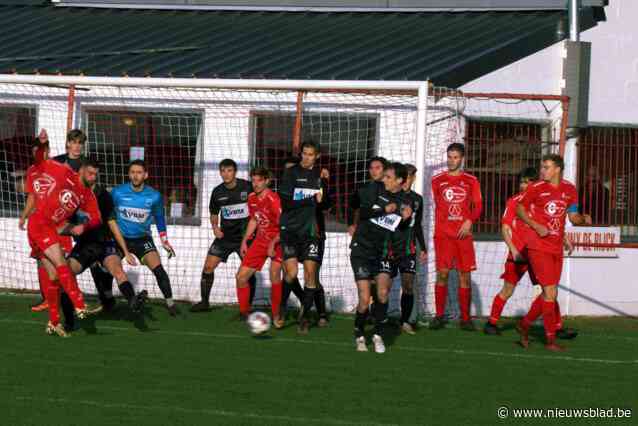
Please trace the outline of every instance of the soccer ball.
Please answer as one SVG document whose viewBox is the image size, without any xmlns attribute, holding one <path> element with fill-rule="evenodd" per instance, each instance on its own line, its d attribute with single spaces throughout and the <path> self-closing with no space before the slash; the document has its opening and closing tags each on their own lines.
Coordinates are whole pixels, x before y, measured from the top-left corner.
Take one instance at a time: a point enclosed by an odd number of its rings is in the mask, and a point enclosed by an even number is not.
<svg viewBox="0 0 638 426">
<path fill-rule="evenodd" d="M 266 332 L 270 329 L 271 323 L 271 319 L 267 314 L 263 312 L 258 311 L 250 314 L 247 320 L 247 324 L 249 329 L 253 334 L 257 335 L 262 334 Z"/>
</svg>

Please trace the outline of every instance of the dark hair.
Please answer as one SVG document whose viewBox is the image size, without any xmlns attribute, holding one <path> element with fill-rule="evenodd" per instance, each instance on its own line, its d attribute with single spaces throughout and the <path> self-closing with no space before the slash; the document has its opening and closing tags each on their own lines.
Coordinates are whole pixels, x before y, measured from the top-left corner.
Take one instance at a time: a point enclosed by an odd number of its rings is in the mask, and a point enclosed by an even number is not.
<svg viewBox="0 0 638 426">
<path fill-rule="evenodd" d="M 385 158 L 381 156 L 375 156 L 371 158 L 370 158 L 368 162 L 368 168 L 370 167 L 373 162 L 379 162 L 383 165 L 384 171 L 388 166 L 388 160 Z"/>
<path fill-rule="evenodd" d="M 300 152 L 304 150 L 304 148 L 310 148 L 314 149 L 315 153 L 318 154 L 320 153 L 319 146 L 314 140 L 309 140 L 302 142 L 302 143 L 300 147 Z"/>
<path fill-rule="evenodd" d="M 130 172 L 130 169 L 134 166 L 141 166 L 144 170 L 145 171 L 147 170 L 146 163 L 143 161 L 145 160 L 137 159 L 135 160 L 134 160 L 129 163 L 128 169 Z"/>
<path fill-rule="evenodd" d="M 417 170 L 416 166 L 415 166 L 411 164 L 405 164 L 405 167 L 407 171 L 408 176 L 413 176 L 416 174 Z"/>
<path fill-rule="evenodd" d="M 101 168 L 100 167 L 100 165 L 96 159 L 87 157 L 82 160 L 81 166 L 84 167 L 91 167 L 97 169 Z"/>
<path fill-rule="evenodd" d="M 263 167 L 257 166 L 259 167 L 254 167 L 250 172 L 251 177 L 255 176 L 259 176 L 266 180 L 271 178 L 271 174 L 269 170 L 264 167 Z"/>
<path fill-rule="evenodd" d="M 77 141 L 82 144 L 84 144 L 85 143 L 87 138 L 85 134 L 82 130 L 78 129 L 71 129 L 67 134 L 67 142 Z"/>
<path fill-rule="evenodd" d="M 33 149 L 37 147 L 42 146 L 46 148 L 49 148 L 49 143 L 48 139 L 43 145 L 40 141 L 38 137 L 37 137 L 33 139 L 32 140 L 30 144 L 30 148 Z"/>
<path fill-rule="evenodd" d="M 397 162 L 390 162 L 386 168 L 388 170 L 394 170 L 395 177 L 397 178 L 401 178 L 404 183 L 407 179 L 408 173 L 406 166 L 404 164 Z"/>
<path fill-rule="evenodd" d="M 299 157 L 294 155 L 289 155 L 284 161 L 284 165 L 289 164 L 293 164 L 295 165 L 299 163 L 300 161 Z"/>
<path fill-rule="evenodd" d="M 219 164 L 219 170 L 222 171 L 222 169 L 231 167 L 235 170 L 233 171 L 237 171 L 237 165 L 235 161 L 227 158 L 228 159 L 223 159 Z"/>
<path fill-rule="evenodd" d="M 539 179 L 539 175 L 538 170 L 534 167 L 527 167 L 520 172 L 519 177 L 520 180 L 528 180 L 535 181 Z"/>
<path fill-rule="evenodd" d="M 465 155 L 465 145 L 461 143 L 456 142 L 449 145 L 448 146 L 446 152 L 448 152 L 455 151 L 459 153 L 464 157 Z"/>
<path fill-rule="evenodd" d="M 557 154 L 547 154 L 542 157 L 542 161 L 552 161 L 555 165 L 561 169 L 561 173 L 565 168 L 563 157 Z"/>
</svg>

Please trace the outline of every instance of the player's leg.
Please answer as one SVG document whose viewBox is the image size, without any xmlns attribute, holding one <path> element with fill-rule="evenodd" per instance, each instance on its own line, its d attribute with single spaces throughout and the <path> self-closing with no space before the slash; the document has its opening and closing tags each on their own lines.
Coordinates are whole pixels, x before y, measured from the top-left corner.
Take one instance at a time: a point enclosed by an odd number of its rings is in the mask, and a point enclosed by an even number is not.
<svg viewBox="0 0 638 426">
<path fill-rule="evenodd" d="M 283 260 L 283 265 L 284 275 L 282 291 L 282 303 L 280 311 L 284 316 L 287 310 L 288 300 L 292 292 L 301 304 L 303 303 L 304 292 L 298 279 L 298 258 L 295 256 Z M 290 253 L 289 248 L 284 245 L 283 252 L 285 257 L 286 252 Z"/>
<path fill-rule="evenodd" d="M 471 271 L 476 270 L 476 264 L 474 246 L 472 237 L 467 237 L 461 240 L 454 240 L 455 250 L 455 259 L 458 266 L 459 277 L 458 298 L 461 315 L 460 329 L 467 331 L 475 331 L 476 329 L 471 319 L 471 295 L 472 291 L 471 284 Z"/>
<path fill-rule="evenodd" d="M 318 263 L 313 260 L 303 260 L 304 270 L 304 293 L 302 303 L 302 307 L 299 314 L 299 325 L 301 334 L 306 334 L 309 328 L 309 317 L 315 298 L 315 294 L 317 290 L 317 282 L 316 278 L 318 273 Z"/>
<path fill-rule="evenodd" d="M 278 330 L 284 326 L 284 322 L 281 318 L 280 312 L 282 295 L 282 263 L 272 259 L 271 260 L 269 272 L 270 272 L 271 292 L 271 307 L 273 323 Z"/>
<path fill-rule="evenodd" d="M 415 334 L 414 328 L 410 321 L 412 314 L 414 303 L 414 288 L 415 274 L 406 272 L 402 272 L 401 275 L 401 297 L 400 301 L 401 311 L 401 316 L 400 320 L 401 324 L 401 330 L 406 333 L 411 335 Z"/>
<path fill-rule="evenodd" d="M 500 335 L 501 332 L 497 325 L 503 310 L 506 303 L 512 295 L 517 283 L 510 282 L 511 280 L 507 279 L 503 281 L 503 286 L 497 295 L 494 297 L 491 308 L 490 316 L 484 327 L 484 333 L 490 335 Z"/>
<path fill-rule="evenodd" d="M 60 288 L 59 283 L 57 280 L 56 271 L 54 266 L 51 262 L 44 258 L 37 262 L 44 272 L 44 274 L 41 278 L 45 284 L 46 290 L 46 295 L 45 293 L 46 300 L 49 306 L 48 315 L 49 313 L 49 324 L 55 327 L 60 324 Z"/>
<path fill-rule="evenodd" d="M 169 277 L 162 264 L 159 254 L 156 249 L 144 254 L 141 260 L 155 276 L 157 284 L 165 299 L 167 309 L 171 316 L 175 316 L 179 313 L 173 299 L 172 289 Z"/>
<path fill-rule="evenodd" d="M 383 272 L 376 275 L 375 280 L 377 284 L 377 301 L 374 306 L 374 310 L 373 315 L 375 319 L 375 332 L 373 336 L 373 341 L 375 352 L 380 353 L 385 353 L 385 346 L 384 341 L 387 318 L 389 295 L 393 281 L 391 275 Z"/>
<path fill-rule="evenodd" d="M 111 311 L 115 306 L 116 302 L 112 292 L 113 286 L 113 276 L 106 271 L 104 271 L 100 265 L 94 263 L 89 267 L 91 275 L 96 287 L 98 294 L 98 298 L 102 307 L 106 311 Z"/>
<path fill-rule="evenodd" d="M 47 283 L 49 282 L 48 275 L 47 271 L 41 263 L 41 261 L 37 260 L 37 266 L 38 280 L 40 292 L 42 300 L 31 306 L 32 312 L 40 312 L 44 310 L 48 309 L 47 295 Z M 46 278 L 42 278 L 45 276 L 46 274 Z"/>
<path fill-rule="evenodd" d="M 250 290 L 248 282 L 250 276 L 254 275 L 257 269 L 242 264 L 239 269 L 236 275 L 236 289 L 240 312 L 240 319 L 245 320 L 250 312 L 250 303 L 249 299 L 250 295 Z"/>
<path fill-rule="evenodd" d="M 320 281 L 320 269 L 322 264 L 325 248 L 325 239 L 319 239 L 317 243 L 318 247 L 318 252 L 316 274 L 315 278 L 317 291 L 315 291 L 314 302 L 319 317 L 318 324 L 319 327 L 326 327 L 329 323 L 327 313 L 326 304 L 325 291 Z"/>
<path fill-rule="evenodd" d="M 354 333 L 356 350 L 360 352 L 368 352 L 365 339 L 365 325 L 366 325 L 371 298 L 370 287 L 370 279 L 360 279 L 356 281 L 358 296 L 358 302 L 355 315 L 354 328 Z"/>
<path fill-rule="evenodd" d="M 453 252 L 451 249 L 450 239 L 443 237 L 434 237 L 436 273 L 435 292 L 435 316 L 430 325 L 430 329 L 434 330 L 443 328 L 446 322 L 445 317 L 445 310 L 447 302 L 449 273 L 452 266 L 452 258 Z"/>
<path fill-rule="evenodd" d="M 43 251 L 46 258 L 55 268 L 55 273 L 65 293 L 68 295 L 72 302 L 76 313 L 79 317 L 84 317 L 86 314 L 86 307 L 83 296 L 78 286 L 76 279 L 67 262 L 62 248 L 59 243 L 55 243 Z"/>
<path fill-rule="evenodd" d="M 134 287 L 130 281 L 123 267 L 121 257 L 117 254 L 113 253 L 106 256 L 101 262 L 102 265 L 116 281 L 121 294 L 124 296 L 127 301 L 129 308 L 134 312 L 140 312 L 147 298 L 147 294 L 146 290 L 143 290 L 136 295 Z"/>
<path fill-rule="evenodd" d="M 210 251 L 206 258 L 202 272 L 200 284 L 200 295 L 201 297 L 200 302 L 194 305 L 190 309 L 191 312 L 205 312 L 210 310 L 210 305 L 209 301 L 210 295 L 214 282 L 214 273 L 219 264 L 225 260 L 223 258 L 216 255 L 211 255 Z"/>
</svg>

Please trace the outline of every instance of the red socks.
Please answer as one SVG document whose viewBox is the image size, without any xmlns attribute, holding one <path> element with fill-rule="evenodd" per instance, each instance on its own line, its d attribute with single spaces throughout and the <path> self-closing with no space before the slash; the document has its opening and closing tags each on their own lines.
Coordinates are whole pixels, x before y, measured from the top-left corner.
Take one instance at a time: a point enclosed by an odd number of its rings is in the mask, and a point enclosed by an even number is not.
<svg viewBox="0 0 638 426">
<path fill-rule="evenodd" d="M 278 316 L 279 316 L 282 297 L 282 282 L 275 282 L 277 283 L 272 283 L 271 288 L 271 303 L 272 313 L 273 319 Z"/>
<path fill-rule="evenodd" d="M 459 287 L 458 290 L 459 306 L 461 313 L 461 317 L 462 321 L 470 321 L 471 294 L 471 287 L 465 288 Z"/>
<path fill-rule="evenodd" d="M 489 321 L 492 325 L 496 325 L 501 315 L 505 305 L 506 301 L 500 297 L 500 294 L 498 294 L 494 297 Z"/>
<path fill-rule="evenodd" d="M 543 318 L 547 343 L 553 343 L 555 339 L 556 325 L 556 315 L 555 317 L 556 302 L 552 301 L 543 301 L 543 305 L 542 309 L 543 313 Z"/>
<path fill-rule="evenodd" d="M 559 330 L 563 328 L 562 319 L 558 301 L 556 301 L 555 304 L 555 308 L 556 330 Z"/>
<path fill-rule="evenodd" d="M 445 309 L 447 298 L 448 290 L 447 286 L 442 286 L 437 284 L 435 287 L 435 299 L 436 317 L 442 317 L 445 313 Z"/>
<path fill-rule="evenodd" d="M 60 314 L 59 310 L 60 300 L 59 298 L 60 294 L 60 287 L 58 281 L 51 281 L 46 273 L 46 300 L 49 306 L 48 310 L 49 314 L 49 320 L 54 326 L 60 323 Z"/>
<path fill-rule="evenodd" d="M 250 312 L 250 289 L 249 285 L 244 287 L 237 287 L 237 294 L 240 310 L 240 315 L 248 315 Z"/>
<path fill-rule="evenodd" d="M 543 298 L 540 294 L 534 301 L 531 306 L 529 312 L 523 317 L 522 321 L 523 325 L 527 328 L 543 313 Z"/>
<path fill-rule="evenodd" d="M 63 265 L 56 268 L 57 273 L 60 284 L 64 290 L 71 300 L 73 304 L 76 309 L 85 309 L 85 305 L 82 294 L 78 286 L 75 276 L 67 265 Z"/>
</svg>

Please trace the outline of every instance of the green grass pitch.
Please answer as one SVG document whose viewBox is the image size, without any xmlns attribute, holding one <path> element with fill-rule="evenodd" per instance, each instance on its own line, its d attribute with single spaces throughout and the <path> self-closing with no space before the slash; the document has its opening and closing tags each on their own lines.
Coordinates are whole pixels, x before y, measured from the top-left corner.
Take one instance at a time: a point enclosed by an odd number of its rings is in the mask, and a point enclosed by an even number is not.
<svg viewBox="0 0 638 426">
<path fill-rule="evenodd" d="M 170 318 L 163 306 L 150 304 L 141 320 L 129 315 L 122 302 L 115 313 L 83 321 L 82 326 L 69 340 L 45 335 L 46 313 L 32 314 L 27 307 L 36 300 L 35 296 L 0 295 L 0 424 L 9 426 L 28 425 L 281 425 L 296 424 L 339 425 L 412 424 L 435 425 L 561 424 L 638 424 L 638 325 L 636 319 L 622 318 L 566 320 L 581 333 L 576 340 L 565 343 L 569 351 L 559 355 L 545 352 L 538 336 L 528 351 L 516 346 L 512 321 L 505 321 L 506 333 L 499 337 L 461 331 L 454 327 L 434 332 L 421 328 L 416 336 L 395 335 L 388 338 L 388 350 L 384 355 L 355 352 L 352 337 L 353 318 L 335 315 L 328 329 L 312 329 L 308 337 L 296 337 L 294 324 L 260 339 L 251 336 L 231 308 L 220 308 L 206 314 L 191 314 L 181 305 L 182 316 Z M 521 408 L 601 408 L 620 407 L 633 410 L 632 419 L 498 419 L 498 407 Z"/>
</svg>

